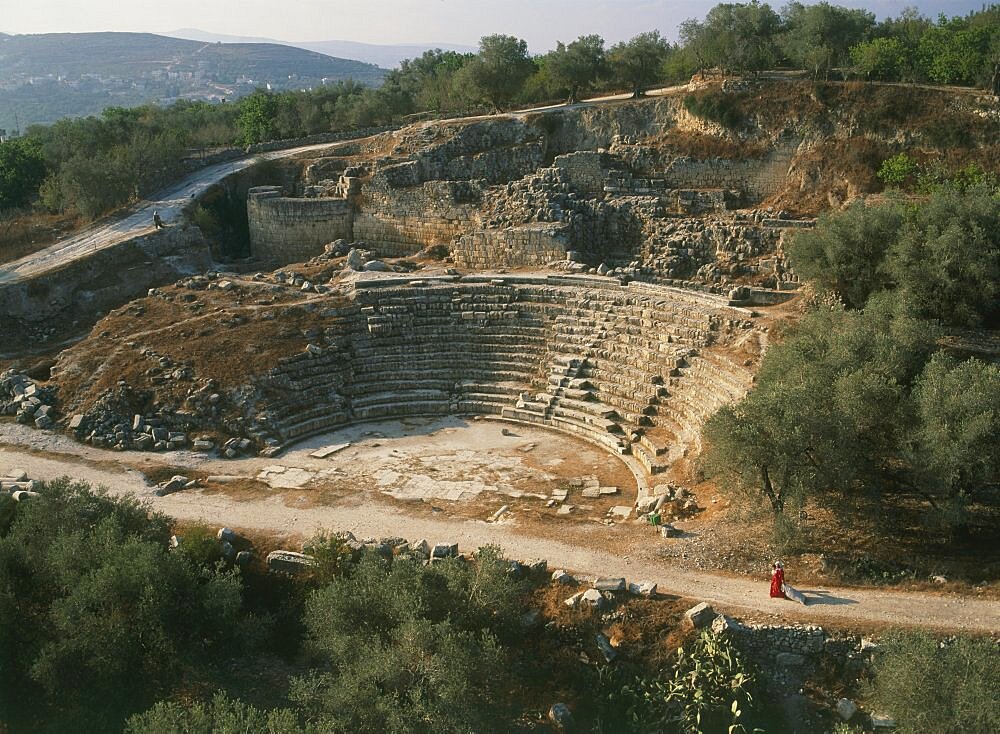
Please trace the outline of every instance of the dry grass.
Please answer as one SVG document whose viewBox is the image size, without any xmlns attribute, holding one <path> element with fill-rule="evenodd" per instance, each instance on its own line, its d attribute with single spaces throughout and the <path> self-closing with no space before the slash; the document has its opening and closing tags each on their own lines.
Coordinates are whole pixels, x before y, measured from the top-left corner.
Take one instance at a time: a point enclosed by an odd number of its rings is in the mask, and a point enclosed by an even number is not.
<svg viewBox="0 0 1000 734">
<path fill-rule="evenodd" d="M 87 407 L 102 393 L 115 387 L 120 379 L 139 390 L 155 387 L 149 372 L 156 368 L 158 357 L 143 356 L 145 348 L 193 370 L 195 380 L 215 378 L 221 392 L 248 384 L 252 377 L 286 357 L 301 351 L 311 339 L 305 334 L 316 327 L 317 317 L 297 290 L 289 287 L 274 292 L 270 285 L 241 280 L 235 291 L 192 291 L 175 285 L 161 289 L 163 295 L 139 299 L 114 311 L 96 324 L 88 338 L 64 351 L 58 361 L 58 381 L 62 397 L 69 400 L 68 410 L 78 411 Z M 193 382 L 172 380 L 155 386 L 158 401 L 182 402 Z M 335 296 L 322 299 L 324 309 L 340 304 Z"/>
<path fill-rule="evenodd" d="M 39 212 L 24 213 L 19 212 L 0 214 L 0 263 L 10 262 L 38 251 L 66 236 L 79 227 L 82 223 L 75 216 L 60 214 L 56 215 Z"/>
<path fill-rule="evenodd" d="M 655 141 L 658 148 L 666 152 L 701 160 L 713 158 L 740 160 L 759 158 L 765 156 L 769 148 L 763 141 L 747 141 L 736 138 L 721 137 L 693 131 L 685 131 L 674 128 Z"/>
</svg>

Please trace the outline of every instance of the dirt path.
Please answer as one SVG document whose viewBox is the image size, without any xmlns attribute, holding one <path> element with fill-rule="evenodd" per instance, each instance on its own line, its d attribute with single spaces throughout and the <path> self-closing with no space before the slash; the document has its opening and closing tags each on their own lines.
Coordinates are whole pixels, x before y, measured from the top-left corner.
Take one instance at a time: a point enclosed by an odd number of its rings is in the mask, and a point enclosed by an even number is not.
<svg viewBox="0 0 1000 734">
<path fill-rule="evenodd" d="M 767 597 L 767 582 L 684 570 L 654 558 L 650 550 L 635 542 L 625 554 L 617 555 L 599 547 L 599 530 L 593 530 L 593 546 L 587 544 L 587 532 L 573 534 L 560 532 L 553 526 L 550 538 L 536 528 L 521 527 L 517 522 L 492 524 L 481 520 L 439 516 L 416 517 L 390 502 L 359 495 L 330 506 L 290 506 L 282 495 L 241 501 L 222 494 L 191 490 L 162 498 L 153 497 L 140 472 L 121 465 L 122 454 L 81 446 L 60 435 L 32 431 L 7 423 L 0 425 L 0 471 L 16 467 L 26 471 L 34 478 L 49 479 L 65 475 L 108 487 L 113 493 L 139 496 L 150 501 L 154 508 L 179 519 L 305 537 L 320 529 L 349 530 L 359 537 L 395 536 L 439 542 L 457 542 L 465 551 L 493 543 L 514 559 L 546 558 L 550 568 L 564 568 L 591 575 L 624 576 L 630 580 L 656 582 L 661 591 L 708 602 L 737 614 L 757 613 L 792 621 L 856 625 L 925 627 L 976 632 L 1000 631 L 1000 602 L 965 597 L 894 592 L 874 589 L 804 588 L 813 603 L 807 607 Z M 212 459 L 201 459 L 188 462 L 203 472 L 226 474 L 244 473 L 256 466 L 253 462 L 230 462 Z M 153 466 L 193 455 L 175 454 L 138 459 Z"/>
<path fill-rule="evenodd" d="M 131 238 L 150 233 L 154 230 L 152 216 L 155 210 L 167 226 L 177 223 L 185 206 L 219 181 L 261 160 L 272 160 L 345 145 L 344 141 L 291 148 L 254 155 L 206 167 L 192 174 L 180 182 L 139 203 L 124 214 L 91 226 L 46 248 L 9 263 L 0 265 L 0 283 L 16 281 L 60 266 Z"/>
</svg>

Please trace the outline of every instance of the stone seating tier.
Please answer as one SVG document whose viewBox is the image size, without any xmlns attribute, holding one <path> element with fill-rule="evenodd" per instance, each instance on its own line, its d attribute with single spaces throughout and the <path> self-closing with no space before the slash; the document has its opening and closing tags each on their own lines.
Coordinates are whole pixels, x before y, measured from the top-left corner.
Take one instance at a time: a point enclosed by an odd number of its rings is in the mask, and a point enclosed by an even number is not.
<svg viewBox="0 0 1000 734">
<path fill-rule="evenodd" d="M 611 279 L 573 276 L 476 276 L 464 278 L 388 279 L 356 283 L 348 305 L 317 312 L 324 345 L 285 359 L 258 380 L 262 399 L 258 409 L 279 441 L 287 442 L 357 421 L 421 415 L 482 414 L 548 427 L 586 439 L 619 454 L 632 453 L 650 474 L 663 471 L 696 439 L 702 420 L 719 406 L 742 395 L 750 382 L 749 373 L 724 357 L 702 356 L 706 347 L 748 328 L 749 315 L 712 296 L 644 284 L 623 286 Z"/>
</svg>

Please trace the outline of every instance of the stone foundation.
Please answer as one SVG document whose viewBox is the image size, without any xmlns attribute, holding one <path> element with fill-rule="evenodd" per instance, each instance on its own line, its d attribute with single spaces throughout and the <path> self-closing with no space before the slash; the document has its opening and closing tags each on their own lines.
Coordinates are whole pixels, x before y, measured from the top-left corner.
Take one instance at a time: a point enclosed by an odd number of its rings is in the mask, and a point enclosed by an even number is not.
<svg viewBox="0 0 1000 734">
<path fill-rule="evenodd" d="M 341 198 L 282 198 L 280 187 L 266 186 L 250 189 L 247 204 L 251 249 L 251 256 L 257 260 L 277 262 L 294 262 L 303 261 L 322 253 L 324 245 L 337 239 L 353 239 L 351 203 Z"/>
</svg>

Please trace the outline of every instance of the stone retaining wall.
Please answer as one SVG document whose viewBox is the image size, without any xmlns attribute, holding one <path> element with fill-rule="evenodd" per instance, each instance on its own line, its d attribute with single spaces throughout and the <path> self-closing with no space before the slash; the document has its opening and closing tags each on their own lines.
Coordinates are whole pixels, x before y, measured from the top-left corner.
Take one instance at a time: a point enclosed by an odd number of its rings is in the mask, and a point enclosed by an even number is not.
<svg viewBox="0 0 1000 734">
<path fill-rule="evenodd" d="M 478 201 L 482 190 L 472 182 L 430 181 L 413 186 L 397 186 L 386 177 L 376 174 L 372 181 L 364 186 L 362 200 L 354 217 L 353 234 L 356 240 L 365 242 L 369 249 L 383 257 L 400 257 L 410 255 L 430 246 L 442 244 L 450 246 L 456 239 L 478 225 Z"/>
<path fill-rule="evenodd" d="M 250 190 L 247 203 L 251 256 L 258 260 L 287 263 L 306 260 L 323 252 L 323 246 L 337 239 L 353 239 L 351 205 L 346 199 L 332 198 L 282 198 L 280 187 L 255 187 Z"/>
<path fill-rule="evenodd" d="M 567 260 L 567 251 L 571 248 L 569 225 L 536 223 L 507 229 L 479 230 L 461 236 L 452 248 L 452 256 L 459 267 L 482 270 L 500 267 L 511 268 L 544 266 L 553 262 Z"/>
<path fill-rule="evenodd" d="M 183 277 L 210 269 L 213 262 L 208 244 L 197 226 L 175 225 L 151 233 L 129 239 L 68 262 L 58 268 L 14 282 L 0 282 L 0 343 L 21 344 L 32 339 L 32 334 L 57 320 L 85 326 L 94 322 L 105 312 L 135 298 L 145 295 L 149 288 L 171 283 Z"/>
</svg>

